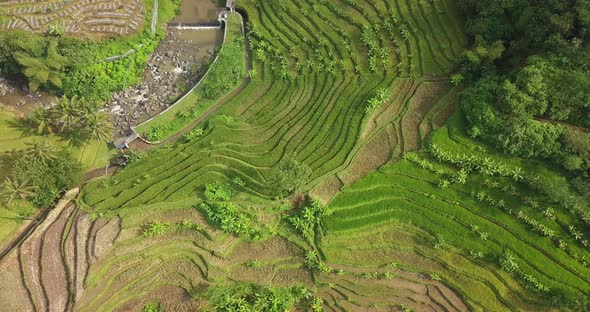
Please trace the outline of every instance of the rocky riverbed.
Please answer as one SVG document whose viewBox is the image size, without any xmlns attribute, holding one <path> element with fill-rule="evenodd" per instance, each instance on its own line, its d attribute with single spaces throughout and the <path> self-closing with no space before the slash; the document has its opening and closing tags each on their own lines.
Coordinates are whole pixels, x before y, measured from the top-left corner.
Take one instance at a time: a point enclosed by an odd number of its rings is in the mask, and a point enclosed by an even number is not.
<svg viewBox="0 0 590 312">
<path fill-rule="evenodd" d="M 214 47 L 210 44 L 203 45 L 192 39 L 193 36 L 187 36 L 185 31 L 169 30 L 167 36 L 160 44 L 153 54 L 147 65 L 142 82 L 136 86 L 113 94 L 113 99 L 107 105 L 107 109 L 113 113 L 115 126 L 119 135 L 124 135 L 130 128 L 164 110 L 193 86 L 204 73 L 207 63 L 213 59 Z"/>
</svg>

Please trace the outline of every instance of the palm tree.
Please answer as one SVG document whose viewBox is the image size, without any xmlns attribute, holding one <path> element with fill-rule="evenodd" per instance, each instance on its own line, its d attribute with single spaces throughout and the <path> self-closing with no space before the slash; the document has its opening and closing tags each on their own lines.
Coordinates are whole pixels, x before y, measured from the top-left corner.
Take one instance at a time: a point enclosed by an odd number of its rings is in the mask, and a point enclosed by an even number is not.
<svg viewBox="0 0 590 312">
<path fill-rule="evenodd" d="M 35 159 L 44 163 L 47 161 L 55 158 L 55 149 L 45 138 L 41 141 L 37 141 L 24 143 L 28 146 L 25 152 L 25 155 L 31 155 Z"/>
<path fill-rule="evenodd" d="M 465 184 L 466 182 L 467 176 L 468 178 L 467 172 L 463 169 L 461 169 L 457 174 L 456 178 L 455 178 L 457 183 L 461 184 Z"/>
<path fill-rule="evenodd" d="M 13 200 L 17 199 L 21 199 L 21 200 L 25 199 L 33 194 L 33 187 L 29 185 L 29 181 L 20 181 L 14 177 L 7 177 L 3 185 L 3 195 L 6 196 L 6 203 L 9 205 Z"/>
<path fill-rule="evenodd" d="M 107 113 L 99 111 L 84 117 L 85 121 L 85 129 L 91 138 L 98 140 L 111 138 L 114 128 L 110 121 L 110 117 Z"/>
<path fill-rule="evenodd" d="M 461 73 L 457 73 L 452 75 L 451 76 L 451 83 L 455 86 L 457 86 L 463 82 L 464 78 L 464 77 Z"/>
<path fill-rule="evenodd" d="M 67 58 L 58 54 L 57 49 L 58 43 L 56 40 L 52 40 L 47 47 L 46 55 L 41 57 L 32 56 L 26 52 L 20 51 L 14 53 L 16 61 L 25 68 L 24 75 L 29 79 L 29 87 L 32 91 L 36 91 L 39 87 L 48 83 L 56 87 L 61 88 L 62 86 L 62 72 L 68 62 Z"/>
<path fill-rule="evenodd" d="M 39 108 L 30 114 L 25 117 L 25 122 L 37 128 L 37 133 L 42 134 L 45 132 L 50 133 L 54 133 L 53 124 L 53 118 L 44 108 Z"/>
<path fill-rule="evenodd" d="M 70 128 L 78 123 L 80 119 L 82 112 L 81 108 L 84 104 L 84 99 L 76 96 L 69 98 L 64 96 L 60 100 L 54 111 L 55 117 L 60 127 L 60 132 L 63 132 L 66 128 Z"/>
<path fill-rule="evenodd" d="M 513 180 L 517 182 L 523 179 L 522 173 L 522 169 L 519 167 L 515 167 L 512 171 L 512 176 Z"/>
</svg>

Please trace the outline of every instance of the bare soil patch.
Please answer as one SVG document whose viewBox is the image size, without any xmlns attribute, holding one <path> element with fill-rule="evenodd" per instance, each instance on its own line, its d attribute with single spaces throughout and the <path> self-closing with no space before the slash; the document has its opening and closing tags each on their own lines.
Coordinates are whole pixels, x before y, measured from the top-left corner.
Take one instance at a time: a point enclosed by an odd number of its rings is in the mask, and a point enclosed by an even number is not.
<svg viewBox="0 0 590 312">
<path fill-rule="evenodd" d="M 0 301 L 2 304 L 2 308 L 6 311 L 33 311 L 34 309 L 24 284 L 23 283 L 22 268 L 20 265 L 17 252 L 12 252 L 4 258 L 0 264 Z"/>
<path fill-rule="evenodd" d="M 345 185 L 349 185 L 357 181 L 372 171 L 387 163 L 391 159 L 393 149 L 396 143 L 395 138 L 391 130 L 386 130 L 379 133 L 363 146 L 360 149 L 357 153 L 349 166 L 343 172 L 339 174 Z"/>
<path fill-rule="evenodd" d="M 78 213 L 75 206 L 71 202 L 74 196 L 78 193 L 78 188 L 67 192 L 63 199 L 49 212 L 45 218 L 36 228 L 22 243 L 20 247 L 14 249 L 0 261 L 0 286 L 5 282 L 10 282 L 10 286 L 0 288 L 0 301 L 11 311 L 64 311 L 70 309 L 83 292 L 85 279 L 88 267 L 87 257 L 88 237 L 91 232 L 91 222 L 86 214 Z M 116 218 L 109 222 L 96 222 L 94 232 L 96 238 L 96 254 L 102 255 L 118 234 L 119 222 Z"/>
<path fill-rule="evenodd" d="M 90 232 L 91 221 L 87 214 L 82 214 L 75 220 L 76 234 L 76 258 L 75 273 L 73 276 L 73 282 L 74 300 L 77 302 L 84 292 L 84 281 L 87 275 L 88 269 L 88 262 L 86 250 L 87 250 L 87 239 Z"/>
<path fill-rule="evenodd" d="M 440 98 L 448 92 L 449 88 L 448 81 L 427 81 L 422 83 L 419 87 L 411 102 L 408 110 L 402 119 L 401 126 L 404 148 L 405 151 L 412 150 L 416 150 L 420 148 L 421 136 L 426 136 L 426 134 L 421 134 L 419 130 L 419 126 L 421 122 L 431 109 L 437 102 Z"/>
<path fill-rule="evenodd" d="M 326 204 L 332 200 L 335 195 L 339 192 L 344 185 L 337 175 L 332 175 L 327 178 L 320 184 L 313 189 L 310 193 L 312 197 L 320 201 L 324 204 Z"/>
<path fill-rule="evenodd" d="M 70 205 L 64 209 L 59 217 L 47 230 L 44 234 L 41 241 L 42 247 L 40 256 L 41 274 L 41 279 L 48 301 L 48 311 L 61 311 L 65 310 L 69 298 L 69 294 L 64 263 L 61 253 L 61 241 L 64 230 L 69 217 L 74 209 L 74 205 Z"/>
<path fill-rule="evenodd" d="M 105 254 L 110 248 L 119 234 L 121 229 L 121 223 L 119 218 L 116 217 L 111 219 L 108 223 L 97 231 L 94 245 L 93 252 L 95 258 L 99 258 Z"/>
</svg>

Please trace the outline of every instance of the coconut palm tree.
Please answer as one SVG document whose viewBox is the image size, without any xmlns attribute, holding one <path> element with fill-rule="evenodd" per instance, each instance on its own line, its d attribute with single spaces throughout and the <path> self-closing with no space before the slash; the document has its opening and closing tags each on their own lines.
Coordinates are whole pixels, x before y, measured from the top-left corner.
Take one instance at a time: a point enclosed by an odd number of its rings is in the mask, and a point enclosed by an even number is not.
<svg viewBox="0 0 590 312">
<path fill-rule="evenodd" d="M 458 73 L 451 75 L 451 82 L 454 86 L 458 86 L 459 85 L 463 82 L 464 78 L 464 76 L 462 74 Z"/>
<path fill-rule="evenodd" d="M 37 128 L 37 134 L 50 133 L 54 133 L 53 121 L 54 123 L 53 117 L 48 111 L 42 108 L 40 108 L 27 115 L 24 119 L 26 123 Z"/>
<path fill-rule="evenodd" d="M 64 96 L 62 97 L 53 111 L 61 132 L 74 126 L 79 123 L 82 115 L 82 109 L 81 109 L 84 105 L 84 99 L 76 96 L 69 98 Z"/>
<path fill-rule="evenodd" d="M 29 185 L 29 181 L 20 181 L 14 177 L 6 177 L 5 181 L 3 185 L 2 195 L 4 195 L 6 199 L 6 203 L 9 205 L 13 200 L 17 199 L 21 199 L 21 200 L 25 199 L 33 194 L 33 187 Z"/>
<path fill-rule="evenodd" d="M 468 176 L 467 172 L 463 169 L 459 170 L 456 177 L 455 178 L 456 182 L 460 184 L 465 184 Z"/>
<path fill-rule="evenodd" d="M 33 157 L 37 160 L 43 163 L 47 161 L 55 158 L 55 149 L 46 139 L 40 140 L 42 141 L 27 142 L 24 144 L 28 147 L 25 151 L 25 155 L 29 155 Z"/>
<path fill-rule="evenodd" d="M 52 40 L 47 47 L 46 55 L 41 57 L 32 56 L 26 52 L 20 51 L 14 53 L 16 61 L 25 68 L 24 75 L 29 79 L 29 87 L 32 91 L 36 91 L 40 86 L 48 84 L 61 88 L 62 86 L 62 73 L 68 62 L 67 58 L 58 54 L 57 48 L 58 44 L 57 40 Z"/>
<path fill-rule="evenodd" d="M 513 180 L 517 182 L 523 179 L 522 170 L 520 167 L 516 167 L 511 171 Z"/>
<path fill-rule="evenodd" d="M 85 125 L 84 130 L 88 133 L 89 137 L 98 140 L 111 138 L 114 128 L 110 121 L 110 117 L 106 112 L 99 111 L 92 114 L 84 116 L 84 123 Z"/>
</svg>

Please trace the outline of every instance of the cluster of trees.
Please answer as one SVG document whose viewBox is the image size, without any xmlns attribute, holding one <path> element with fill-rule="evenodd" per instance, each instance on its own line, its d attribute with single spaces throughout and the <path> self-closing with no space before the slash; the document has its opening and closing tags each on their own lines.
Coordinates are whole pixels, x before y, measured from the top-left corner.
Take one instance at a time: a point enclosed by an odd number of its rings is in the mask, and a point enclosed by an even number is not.
<svg viewBox="0 0 590 312">
<path fill-rule="evenodd" d="M 477 0 L 460 0 L 460 5 L 467 19 L 467 29 L 473 40 L 473 48 L 465 53 L 459 63 L 460 75 L 455 76 L 454 81 L 464 81 L 467 85 L 459 100 L 469 123 L 469 135 L 494 145 L 513 155 L 529 158 L 542 158 L 552 160 L 578 175 L 587 177 L 590 169 L 590 138 L 585 128 L 590 126 L 590 77 L 587 73 L 590 65 L 589 51 L 587 47 L 590 32 L 590 1 L 578 1 L 572 0 L 541 2 L 530 0 L 485 1 Z"/>
<path fill-rule="evenodd" d="M 296 230 L 298 230 L 309 243 L 312 244 L 315 237 L 316 233 L 321 234 L 324 232 L 323 223 L 324 217 L 329 214 L 326 207 L 320 204 L 318 201 L 312 200 L 309 204 L 304 207 L 298 214 L 288 217 L 288 220 Z"/>
<path fill-rule="evenodd" d="M 245 213 L 235 204 L 230 202 L 233 192 L 232 188 L 229 184 L 218 182 L 213 182 L 205 185 L 204 195 L 207 201 L 199 204 L 195 206 L 205 214 L 209 221 L 218 226 L 225 232 L 237 235 L 249 234 L 253 239 L 260 235 L 259 231 L 256 227 L 252 226 L 251 217 Z"/>
<path fill-rule="evenodd" d="M 64 75 L 64 69 L 68 62 L 67 58 L 59 54 L 57 50 L 58 42 L 54 39 L 47 41 L 45 52 L 37 53 L 26 51 L 15 51 L 13 55 L 18 64 L 22 67 L 22 72 L 29 82 L 29 87 L 32 91 L 36 91 L 39 87 L 43 86 L 46 88 L 62 88 L 63 84 L 62 80 Z"/>
<path fill-rule="evenodd" d="M 66 97 L 62 97 L 57 104 L 48 109 L 40 108 L 25 117 L 23 121 L 27 125 L 35 129 L 38 134 L 57 134 L 74 140 L 74 142 L 95 139 L 97 140 L 110 138 L 114 129 L 110 120 L 110 116 L 107 112 L 103 111 L 103 105 L 97 102 L 88 100 L 75 96 L 70 98 Z"/>
<path fill-rule="evenodd" d="M 248 283 L 240 283 L 235 285 L 225 286 L 216 286 L 212 287 L 205 292 L 204 296 L 212 306 L 210 310 L 223 311 L 257 311 L 278 312 L 289 311 L 297 308 L 308 311 L 322 311 L 322 305 L 323 301 L 319 298 L 314 296 L 310 290 L 303 286 L 296 286 L 289 288 L 278 287 L 268 288 L 259 285 Z"/>
<path fill-rule="evenodd" d="M 31 34 L 25 31 L 16 31 L 0 33 L 0 70 L 6 75 L 26 79 L 31 90 L 42 89 L 58 95 L 64 94 L 70 96 L 78 95 L 97 100 L 107 100 L 113 92 L 135 84 L 142 73 L 151 53 L 156 47 L 163 34 L 152 35 L 149 31 L 140 34 L 135 48 L 136 52 L 129 55 L 122 59 L 110 62 L 100 62 L 105 58 L 126 52 L 130 45 L 121 44 L 123 39 L 112 39 L 93 42 L 80 39 L 60 36 Z"/>
<path fill-rule="evenodd" d="M 69 150 L 65 149 L 55 150 L 53 146 L 46 141 L 39 141 L 30 144 L 26 150 L 14 153 L 11 172 L 2 185 L 2 194 L 8 204 L 17 199 L 24 200 L 28 200 L 38 207 L 48 207 L 54 204 L 63 191 L 78 184 L 81 180 L 82 176 L 82 165 L 74 158 Z"/>
</svg>

